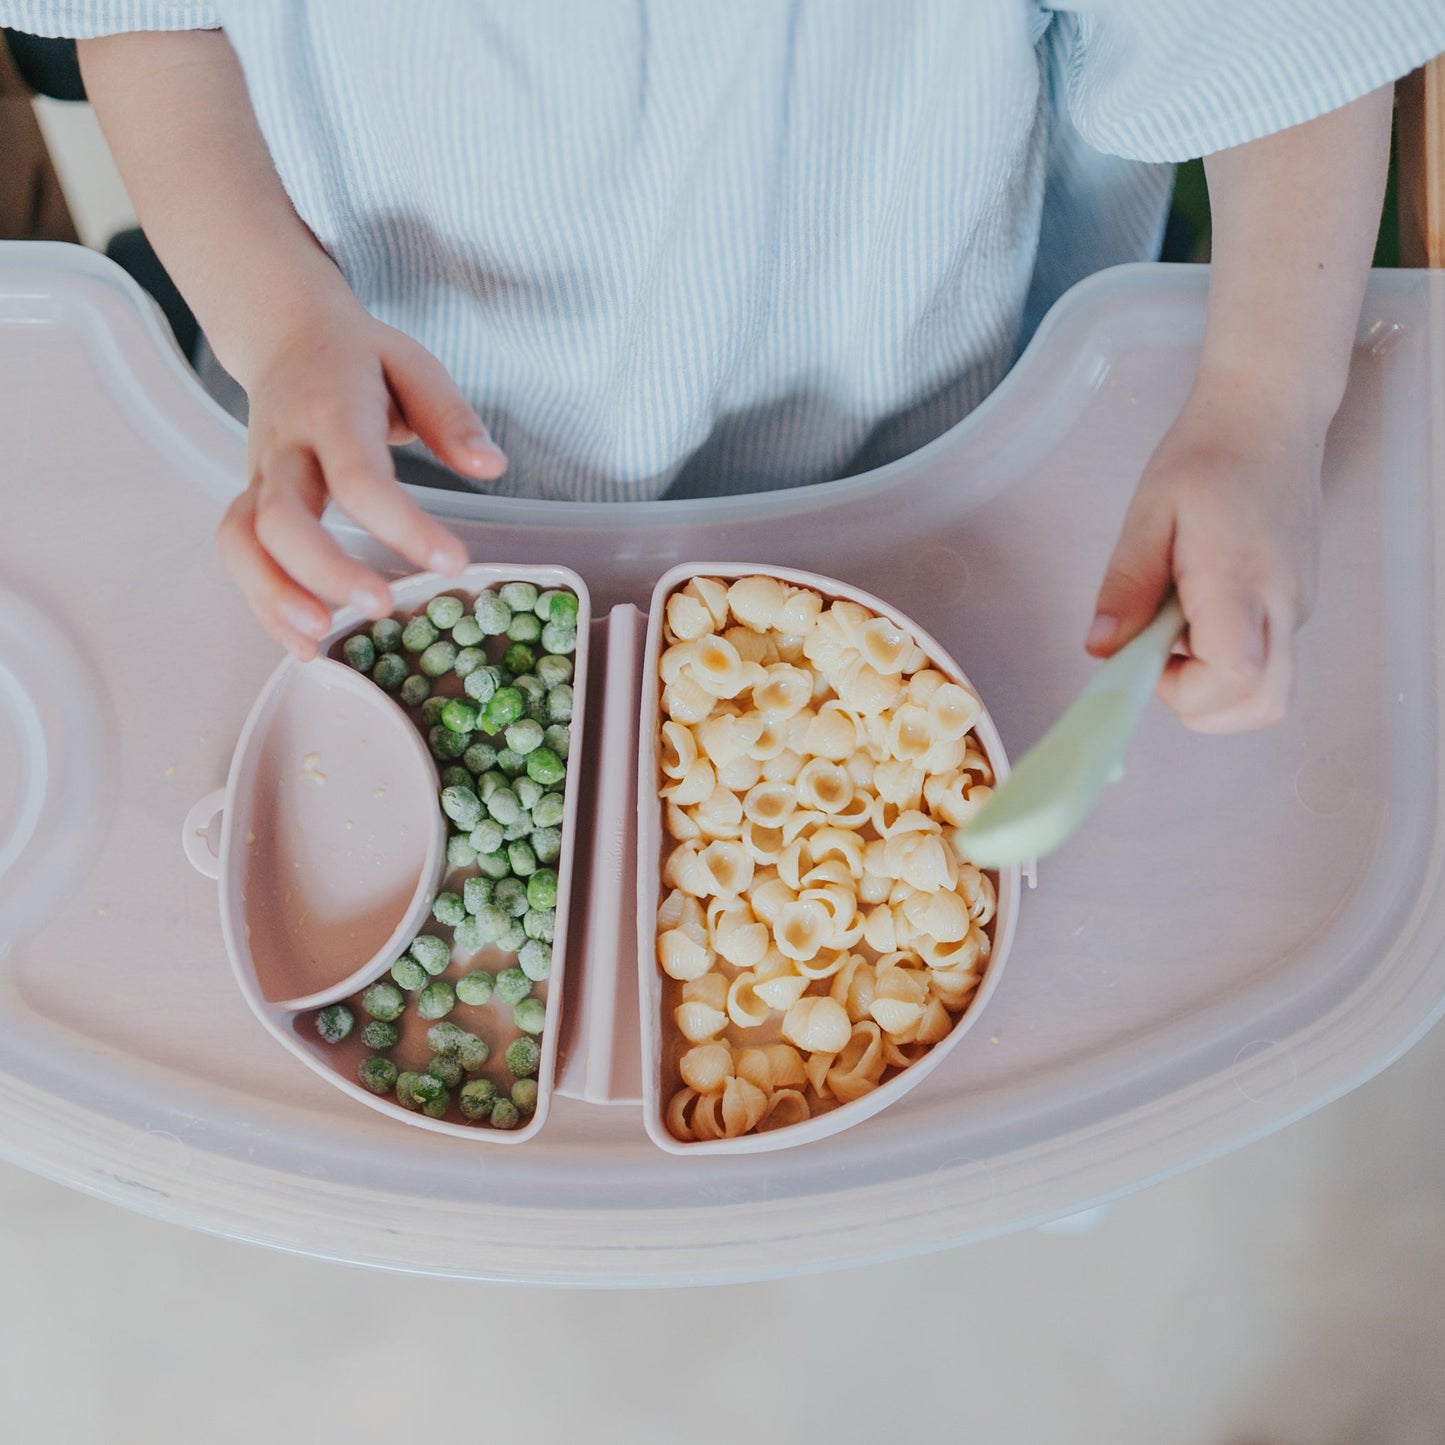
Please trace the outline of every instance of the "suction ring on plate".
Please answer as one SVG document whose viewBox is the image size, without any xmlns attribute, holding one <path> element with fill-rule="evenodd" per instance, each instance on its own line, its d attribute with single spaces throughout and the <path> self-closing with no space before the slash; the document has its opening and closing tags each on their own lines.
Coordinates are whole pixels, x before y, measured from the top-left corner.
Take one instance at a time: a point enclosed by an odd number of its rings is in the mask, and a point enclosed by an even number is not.
<svg viewBox="0 0 1445 1445">
<path fill-rule="evenodd" d="M 204 876 L 212 880 L 219 880 L 221 864 L 218 850 L 211 844 L 211 829 L 220 817 L 224 809 L 226 790 L 222 787 L 205 795 L 190 809 L 183 823 L 181 839 L 183 851 L 194 868 Z"/>
</svg>

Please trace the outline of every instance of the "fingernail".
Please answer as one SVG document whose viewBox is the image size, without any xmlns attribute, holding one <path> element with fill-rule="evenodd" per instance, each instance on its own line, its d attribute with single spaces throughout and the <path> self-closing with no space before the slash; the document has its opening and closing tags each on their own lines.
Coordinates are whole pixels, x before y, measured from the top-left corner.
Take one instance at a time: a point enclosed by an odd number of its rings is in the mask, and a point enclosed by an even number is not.
<svg viewBox="0 0 1445 1445">
<path fill-rule="evenodd" d="M 505 454 L 498 448 L 485 431 L 477 431 L 466 438 L 462 445 L 478 459 L 506 461 Z"/>
<path fill-rule="evenodd" d="M 1100 614 L 1095 616 L 1085 640 L 1085 647 L 1096 648 L 1104 646 L 1112 639 L 1118 628 L 1118 619 L 1108 614 Z"/>
<path fill-rule="evenodd" d="M 326 630 L 326 620 L 317 617 L 316 613 L 311 609 L 295 603 L 291 603 L 283 605 L 283 614 L 288 624 L 307 637 L 317 638 Z"/>
<path fill-rule="evenodd" d="M 359 585 L 352 593 L 349 600 L 351 605 L 365 614 L 375 617 L 379 617 L 391 612 L 391 598 L 389 589 L 380 590 L 364 585 Z"/>
<path fill-rule="evenodd" d="M 430 555 L 430 569 L 445 575 L 453 575 L 463 569 L 467 563 L 467 555 L 463 549 L 458 548 L 439 548 Z"/>
</svg>

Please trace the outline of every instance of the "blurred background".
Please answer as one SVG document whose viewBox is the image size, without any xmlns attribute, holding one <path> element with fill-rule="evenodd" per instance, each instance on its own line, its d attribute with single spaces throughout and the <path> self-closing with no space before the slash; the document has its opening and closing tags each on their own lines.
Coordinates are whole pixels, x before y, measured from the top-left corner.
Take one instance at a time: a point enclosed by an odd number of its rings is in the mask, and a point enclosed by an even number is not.
<svg viewBox="0 0 1445 1445">
<path fill-rule="evenodd" d="M 1047 1445 L 1442 1445 L 1445 1429 L 1445 1030 L 1436 1029 L 1401 1062 L 1342 1101 L 1264 1141 L 1050 1232 L 1027 1232 L 932 1256 L 807 1278 L 686 1291 L 611 1293 L 536 1290 L 388 1275 L 274 1253 L 157 1223 L 0 1163 L 0 1439 L 63 1445 L 250 1445 L 263 1431 L 282 1441 L 391 1441 L 475 1431 L 491 1441 L 618 1445 L 969 1440 Z M 82 102 L 32 97 L 14 70 L 0 89 L 0 154 L 19 159 L 17 118 L 35 115 L 55 171 L 36 153 L 24 224 L 110 252 L 160 293 L 179 332 L 187 318 L 162 292 L 94 117 Z M 1207 257 L 1208 215 L 1201 167 L 1181 170 L 1167 252 L 1177 260 Z M 1378 260 L 1395 263 L 1399 236 L 1388 204 Z"/>
</svg>

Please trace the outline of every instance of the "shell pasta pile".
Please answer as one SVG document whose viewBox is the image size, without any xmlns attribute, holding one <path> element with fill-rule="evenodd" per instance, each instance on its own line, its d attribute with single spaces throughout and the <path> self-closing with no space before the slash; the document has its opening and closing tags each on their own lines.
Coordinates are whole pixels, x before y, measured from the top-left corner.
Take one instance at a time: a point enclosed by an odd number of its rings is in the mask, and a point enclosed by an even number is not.
<svg viewBox="0 0 1445 1445">
<path fill-rule="evenodd" d="M 982 710 L 972 693 L 935 668 L 910 634 L 867 608 L 763 575 L 731 581 L 696 576 L 667 599 L 660 669 L 661 715 L 657 744 L 664 829 L 656 958 L 667 979 L 664 1001 L 666 1126 L 679 1141 L 712 1140 L 792 1125 L 870 1093 L 946 1037 L 975 994 L 990 955 L 996 898 L 993 880 L 964 858 L 956 832 L 992 791 L 993 771 L 972 729 Z"/>
</svg>

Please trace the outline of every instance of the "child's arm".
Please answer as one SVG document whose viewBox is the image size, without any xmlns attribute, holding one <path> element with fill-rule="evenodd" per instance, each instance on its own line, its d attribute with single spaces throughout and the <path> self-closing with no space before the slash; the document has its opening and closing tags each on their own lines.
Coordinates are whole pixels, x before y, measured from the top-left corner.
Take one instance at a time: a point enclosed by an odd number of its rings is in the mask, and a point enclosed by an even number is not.
<svg viewBox="0 0 1445 1445">
<path fill-rule="evenodd" d="M 1109 655 L 1145 625 L 1172 583 L 1178 590 L 1189 625 L 1189 658 L 1175 658 L 1160 685 L 1160 694 L 1190 727 L 1222 733 L 1270 724 L 1284 717 L 1290 693 L 1292 638 L 1312 607 L 1319 542 L 1320 466 L 1326 431 L 1342 397 L 1379 217 L 1388 160 L 1392 89 L 1387 87 L 1318 120 L 1206 158 L 1213 216 L 1213 253 L 1206 333 L 1199 370 L 1186 404 L 1144 471 L 1102 586 L 1087 646 L 1098 655 Z"/>
<path fill-rule="evenodd" d="M 221 553 L 263 626 L 298 656 L 309 657 L 328 622 L 327 603 L 354 602 L 374 617 L 392 609 L 383 578 L 343 552 L 318 521 L 328 499 L 412 563 L 446 572 L 459 570 L 467 558 L 460 543 L 412 502 L 396 481 L 388 445 L 418 436 L 448 465 L 476 478 L 495 478 L 506 462 L 435 357 L 367 313 L 285 195 L 253 115 L 240 67 L 222 32 L 128 33 L 79 43 L 84 81 L 147 235 L 191 307 L 219 359 L 250 395 L 249 486 L 228 511 L 217 536 Z"/>
</svg>

